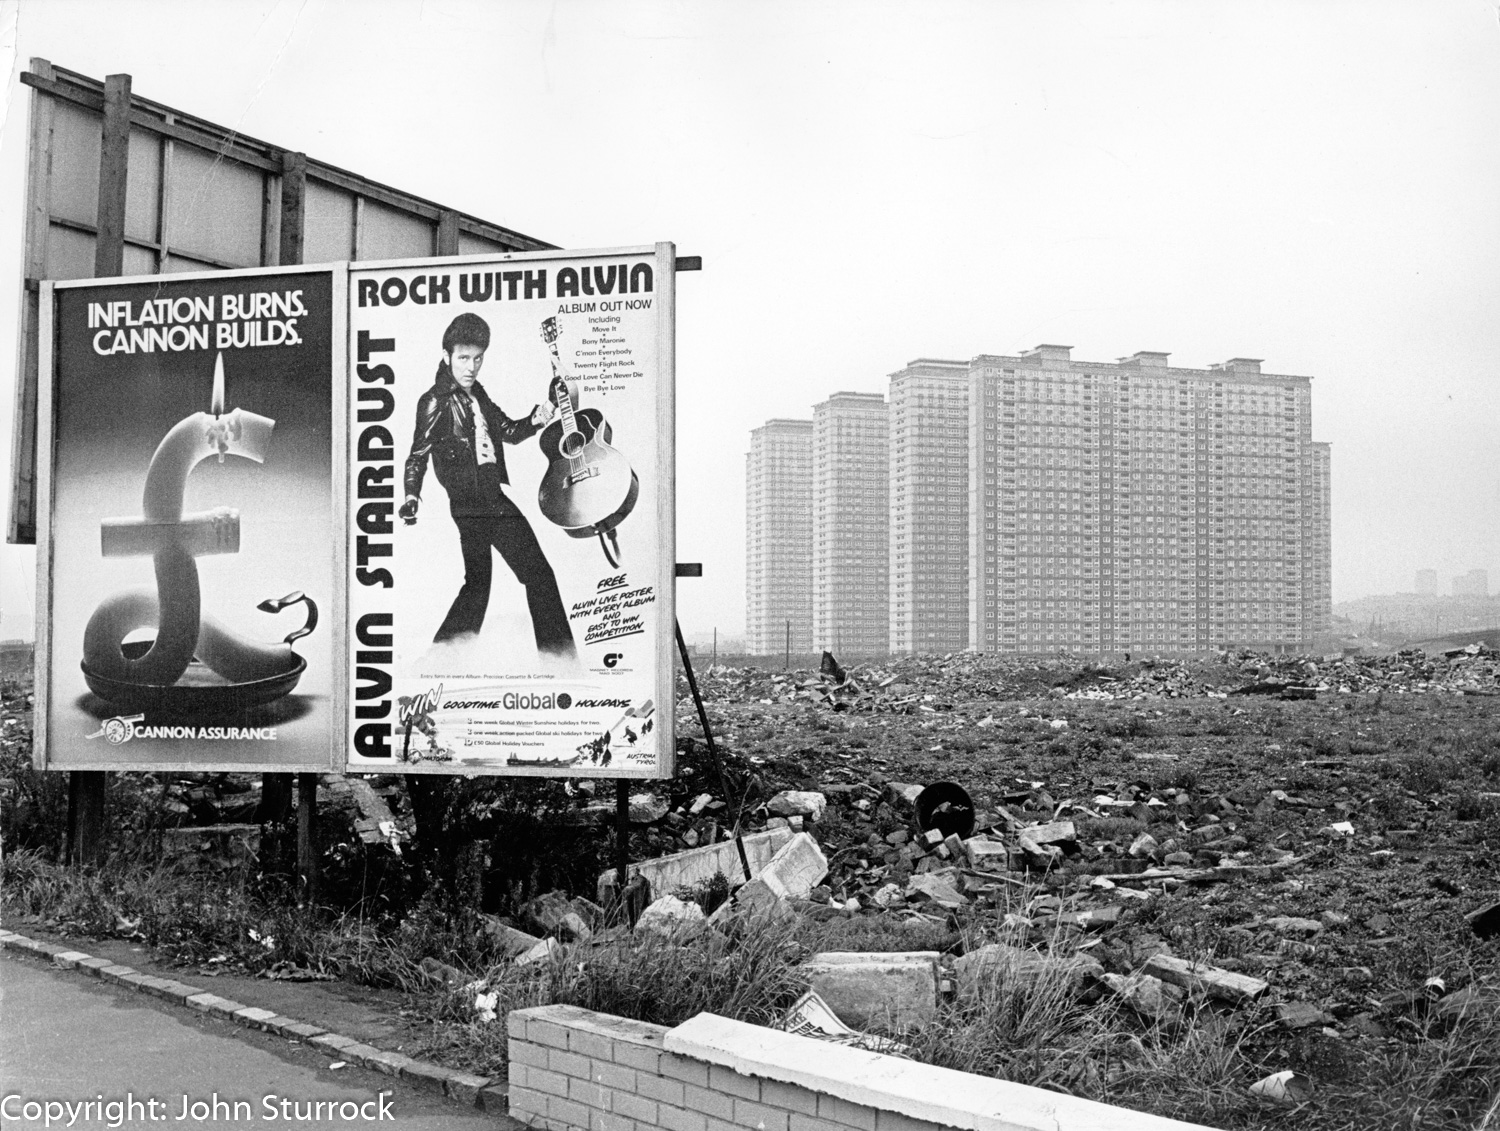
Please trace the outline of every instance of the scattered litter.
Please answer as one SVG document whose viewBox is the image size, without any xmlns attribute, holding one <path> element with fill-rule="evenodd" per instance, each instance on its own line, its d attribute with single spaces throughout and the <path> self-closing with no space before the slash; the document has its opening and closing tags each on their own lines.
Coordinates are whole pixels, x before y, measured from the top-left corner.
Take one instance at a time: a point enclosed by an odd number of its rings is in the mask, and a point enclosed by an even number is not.
<svg viewBox="0 0 1500 1131">
<path fill-rule="evenodd" d="M 1291 1103 L 1305 1103 L 1313 1097 L 1315 1089 L 1310 1078 L 1293 1070 L 1284 1070 L 1265 1077 L 1249 1087 L 1250 1094 L 1280 1102 Z"/>
<path fill-rule="evenodd" d="M 904 1055 L 910 1052 L 910 1046 L 890 1039 L 857 1031 L 841 1022 L 826 1003 L 813 991 L 809 990 L 791 1007 L 782 1019 L 779 1027 L 786 1032 L 879 1053 Z"/>
</svg>

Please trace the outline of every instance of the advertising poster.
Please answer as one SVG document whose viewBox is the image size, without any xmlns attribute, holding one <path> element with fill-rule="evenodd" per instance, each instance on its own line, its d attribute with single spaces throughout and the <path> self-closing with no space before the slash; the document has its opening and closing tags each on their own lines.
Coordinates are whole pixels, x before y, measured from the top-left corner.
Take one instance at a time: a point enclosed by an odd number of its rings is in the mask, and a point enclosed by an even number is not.
<svg viewBox="0 0 1500 1131">
<path fill-rule="evenodd" d="M 348 770 L 629 778 L 670 777 L 673 749 L 673 248 L 662 244 L 644 248 L 539 253 L 354 267 L 349 276 L 349 547 L 350 701 Z"/>
<path fill-rule="evenodd" d="M 52 769 L 330 769 L 339 752 L 336 647 L 342 490 L 335 497 L 335 396 L 342 417 L 342 304 L 335 334 L 335 296 L 342 300 L 342 278 L 331 270 L 246 271 L 52 286 L 44 339 L 53 380 L 43 391 L 43 427 L 51 426 L 41 478 L 46 521 L 38 559 L 44 622 L 38 635 L 40 762 Z"/>
</svg>

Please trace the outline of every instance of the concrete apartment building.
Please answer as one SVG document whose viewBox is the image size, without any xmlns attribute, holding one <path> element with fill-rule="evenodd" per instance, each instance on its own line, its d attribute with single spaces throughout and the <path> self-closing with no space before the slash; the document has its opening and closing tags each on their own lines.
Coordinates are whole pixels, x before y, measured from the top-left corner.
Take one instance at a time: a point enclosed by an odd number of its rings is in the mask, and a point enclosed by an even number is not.
<svg viewBox="0 0 1500 1131">
<path fill-rule="evenodd" d="M 1310 378 L 1261 373 L 1259 360 L 1239 358 L 1205 369 L 1172 368 L 1165 353 L 1141 352 L 1113 363 L 1074 361 L 1067 346 L 1043 345 L 1020 356 L 981 355 L 970 362 L 970 647 L 983 651 L 1192 652 L 1238 644 L 1297 649 L 1328 630 L 1329 600 L 1329 449 L 1312 441 Z"/>
<path fill-rule="evenodd" d="M 889 504 L 889 649 L 895 653 L 943 653 L 967 649 L 969 635 L 968 581 L 969 363 L 922 358 L 890 375 L 889 402 L 890 437 Z"/>
<path fill-rule="evenodd" d="M 1483 569 L 1471 569 L 1465 575 L 1454 577 L 1452 581 L 1452 591 L 1454 596 L 1473 597 L 1488 597 L 1488 582 L 1487 571 Z"/>
<path fill-rule="evenodd" d="M 1306 481 L 1304 485 L 1304 573 L 1303 586 L 1305 643 L 1314 649 L 1332 646 L 1328 636 L 1331 631 L 1332 613 L 1331 588 L 1331 444 L 1311 440 L 1307 445 Z"/>
<path fill-rule="evenodd" d="M 889 425 L 885 398 L 879 394 L 839 392 L 814 407 L 812 494 L 812 614 L 813 648 L 833 650 L 837 655 L 875 655 L 887 653 L 889 642 Z"/>
<path fill-rule="evenodd" d="M 777 654 L 789 649 L 804 654 L 812 649 L 813 421 L 773 418 L 751 432 L 751 446 L 746 458 L 746 650 L 752 654 Z"/>
</svg>

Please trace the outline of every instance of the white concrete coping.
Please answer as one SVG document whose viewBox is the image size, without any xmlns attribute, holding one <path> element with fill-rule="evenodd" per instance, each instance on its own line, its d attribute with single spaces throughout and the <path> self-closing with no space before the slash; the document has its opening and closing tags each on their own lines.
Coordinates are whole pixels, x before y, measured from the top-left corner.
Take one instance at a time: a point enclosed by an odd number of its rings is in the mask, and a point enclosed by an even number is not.
<svg viewBox="0 0 1500 1131">
<path fill-rule="evenodd" d="M 667 1032 L 663 1045 L 668 1052 L 728 1068 L 742 1075 L 778 1081 L 862 1105 L 966 1131 L 1213 1131 L 1203 1125 L 1191 1124 L 1019 1084 L 921 1064 L 703 1013 Z"/>
</svg>

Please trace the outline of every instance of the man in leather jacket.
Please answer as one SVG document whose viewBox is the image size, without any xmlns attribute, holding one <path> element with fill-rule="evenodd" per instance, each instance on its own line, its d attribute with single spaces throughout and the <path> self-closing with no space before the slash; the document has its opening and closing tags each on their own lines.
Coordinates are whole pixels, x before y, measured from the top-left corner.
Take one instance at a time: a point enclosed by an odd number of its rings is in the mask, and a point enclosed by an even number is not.
<svg viewBox="0 0 1500 1131">
<path fill-rule="evenodd" d="M 503 445 L 520 443 L 539 432 L 551 415 L 539 405 L 527 419 L 511 420 L 491 399 L 477 380 L 490 339 L 488 323 L 473 313 L 463 313 L 453 320 L 443 336 L 443 354 L 434 383 L 418 400 L 414 437 L 404 472 L 405 501 L 398 512 L 407 525 L 415 523 L 429 457 L 438 480 L 448 494 L 451 515 L 459 531 L 465 574 L 463 585 L 433 639 L 438 643 L 480 632 L 490 595 L 493 546 L 525 588 L 538 652 L 567 657 L 576 655 L 573 638 L 554 574 L 526 517 L 502 489 L 508 482 Z"/>
</svg>

